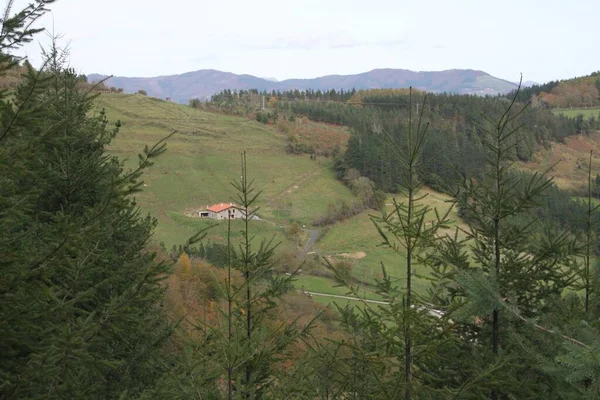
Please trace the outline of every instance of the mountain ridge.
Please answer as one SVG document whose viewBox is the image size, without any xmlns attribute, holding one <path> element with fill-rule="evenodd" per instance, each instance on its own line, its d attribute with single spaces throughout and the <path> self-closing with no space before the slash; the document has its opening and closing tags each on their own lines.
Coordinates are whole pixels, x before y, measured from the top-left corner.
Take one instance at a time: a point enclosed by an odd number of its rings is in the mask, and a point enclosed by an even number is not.
<svg viewBox="0 0 600 400">
<path fill-rule="evenodd" d="M 344 75 L 335 74 L 312 78 L 299 79 L 295 78 L 279 81 L 275 81 L 246 74 L 240 74 L 212 69 L 197 70 L 174 75 L 166 75 L 154 77 L 109 77 L 105 85 L 123 88 L 125 92 L 136 92 L 143 89 L 151 96 L 171 99 L 178 102 L 186 102 L 193 98 L 207 99 L 212 95 L 225 89 L 236 90 L 244 89 L 273 90 L 328 90 L 332 89 L 339 90 L 386 88 L 406 88 L 410 86 L 423 91 L 481 95 L 493 95 L 506 93 L 516 88 L 514 83 L 493 76 L 483 71 L 470 69 L 453 69 L 438 71 L 413 71 L 405 69 L 380 68 L 361 73 Z M 96 82 L 108 76 L 99 74 L 90 74 L 87 81 Z"/>
</svg>

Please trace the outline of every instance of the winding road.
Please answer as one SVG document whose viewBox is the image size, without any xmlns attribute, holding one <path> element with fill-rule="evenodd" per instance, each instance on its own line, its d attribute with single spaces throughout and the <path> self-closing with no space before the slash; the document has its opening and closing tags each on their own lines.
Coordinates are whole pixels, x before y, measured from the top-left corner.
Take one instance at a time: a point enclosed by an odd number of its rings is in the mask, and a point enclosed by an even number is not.
<svg viewBox="0 0 600 400">
<path fill-rule="evenodd" d="M 378 304 L 386 305 L 390 304 L 388 302 L 373 300 L 364 299 L 360 299 L 356 297 L 347 296 L 330 294 L 314 292 L 299 290 L 302 292 L 306 294 L 308 294 L 312 296 L 319 296 L 336 298 L 348 300 L 359 301 L 365 301 L 363 302 Z"/>
</svg>

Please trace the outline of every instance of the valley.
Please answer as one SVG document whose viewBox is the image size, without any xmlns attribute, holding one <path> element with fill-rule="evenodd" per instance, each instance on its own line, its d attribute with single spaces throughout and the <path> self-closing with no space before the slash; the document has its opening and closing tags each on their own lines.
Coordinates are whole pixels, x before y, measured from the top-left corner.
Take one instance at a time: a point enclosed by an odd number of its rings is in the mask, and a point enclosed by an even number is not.
<svg viewBox="0 0 600 400">
<path fill-rule="evenodd" d="M 352 202 L 355 197 L 349 189 L 333 175 L 330 158 L 322 157 L 312 161 L 307 154 L 293 155 L 285 152 L 286 136 L 270 126 L 238 117 L 231 117 L 204 112 L 180 105 L 140 95 L 102 94 L 97 101 L 97 109 L 105 109 L 110 122 L 120 120 L 122 124 L 119 134 L 110 148 L 110 152 L 126 160 L 126 167 L 133 167 L 137 161 L 137 154 L 144 146 L 155 143 L 172 131 L 178 131 L 168 142 L 166 151 L 145 174 L 143 191 L 135 196 L 142 210 L 158 220 L 154 241 L 167 247 L 182 244 L 195 233 L 212 225 L 216 221 L 189 217 L 191 212 L 215 203 L 235 201 L 235 191 L 230 182 L 239 178 L 241 150 L 247 153 L 249 174 L 255 181 L 256 189 L 262 191 L 258 203 L 260 220 L 252 222 L 252 230 L 257 242 L 275 237 L 276 242 L 281 241 L 280 256 L 299 253 L 309 239 L 311 229 L 318 233 L 318 239 L 311 246 L 307 264 L 296 285 L 311 291 L 335 294 L 346 294 L 346 289 L 336 288 L 337 282 L 329 278 L 322 257 L 327 257 L 334 262 L 345 260 L 353 265 L 353 276 L 360 283 L 372 285 L 374 278 L 381 276 L 379 263 L 384 261 L 391 274 L 400 276 L 405 267 L 395 261 L 397 257 L 389 250 L 377 246 L 381 241 L 370 220 L 370 214 L 378 214 L 373 210 L 367 210 L 354 217 L 330 227 L 312 228 L 312 219 L 326 213 L 329 205 L 345 201 Z M 227 234 L 227 224 L 222 221 L 207 231 L 207 240 L 224 244 Z M 300 233 L 291 238 L 285 233 L 294 222 L 304 227 Z M 444 207 L 444 196 L 431 191 L 432 204 Z M 232 221 L 233 240 L 239 240 L 240 221 Z M 345 128 L 323 127 L 329 131 L 334 130 L 343 138 L 348 138 Z M 346 257 L 343 253 L 365 252 L 363 257 Z M 370 288 L 367 293 L 368 299 L 377 297 Z M 310 127 L 317 124 L 306 122 Z M 328 302 L 333 299 L 321 299 Z"/>
<path fill-rule="evenodd" d="M 352 203 L 357 197 L 333 174 L 331 157 L 318 157 L 314 161 L 306 154 L 297 155 L 286 152 L 287 135 L 272 124 L 266 125 L 245 118 L 215 114 L 141 95 L 105 93 L 96 101 L 98 109 L 105 109 L 110 122 L 120 120 L 122 124 L 119 135 L 110 147 L 110 152 L 126 160 L 126 167 L 135 165 L 137 153 L 145 146 L 156 142 L 172 131 L 178 132 L 168 140 L 168 149 L 144 175 L 144 189 L 136 197 L 141 208 L 158 220 L 154 241 L 168 248 L 183 243 L 196 232 L 215 225 L 215 221 L 190 216 L 209 205 L 220 202 L 235 202 L 235 191 L 230 182 L 239 178 L 241 151 L 247 152 L 249 173 L 261 193 L 258 202 L 260 220 L 253 221 L 252 230 L 257 242 L 273 239 L 280 243 L 278 255 L 288 263 L 287 270 L 304 261 L 296 286 L 307 291 L 343 295 L 348 291 L 340 287 L 326 267 L 325 258 L 333 264 L 343 262 L 351 265 L 353 281 L 364 288 L 366 298 L 377 299 L 372 283 L 381 277 L 381 262 L 385 265 L 387 272 L 401 280 L 406 268 L 403 259 L 388 248 L 381 246 L 381 239 L 371 219 L 380 215 L 376 210 L 365 210 L 355 216 L 324 227 L 312 227 L 313 219 L 327 212 L 329 207 L 341 202 Z M 596 134 L 588 137 L 571 136 L 564 143 L 552 143 L 549 149 L 540 151 L 531 162 L 519 164 L 523 170 L 538 171 L 554 166 L 552 172 L 559 187 L 576 192 L 583 192 L 586 179 L 584 166 L 590 150 L 600 150 L 600 136 Z M 319 147 L 320 141 L 329 140 L 342 145 L 349 137 L 346 128 L 301 119 L 296 122 L 297 130 L 305 144 Z M 449 208 L 450 197 L 426 187 L 423 192 L 425 204 L 443 213 Z M 222 221 L 208 230 L 205 240 L 223 244 L 227 236 L 227 224 Z M 442 232 L 452 234 L 455 227 L 465 228 L 454 209 L 449 215 L 450 228 Z M 240 240 L 241 221 L 232 221 L 233 242 Z M 415 289 L 424 293 L 428 286 L 427 280 L 416 277 Z M 293 224 L 303 227 L 291 237 L 288 232 Z M 385 209 L 391 211 L 392 195 L 388 194 Z M 595 157 L 594 168 L 600 168 L 600 158 Z M 315 300 L 327 303 L 335 299 L 321 298 Z"/>
</svg>

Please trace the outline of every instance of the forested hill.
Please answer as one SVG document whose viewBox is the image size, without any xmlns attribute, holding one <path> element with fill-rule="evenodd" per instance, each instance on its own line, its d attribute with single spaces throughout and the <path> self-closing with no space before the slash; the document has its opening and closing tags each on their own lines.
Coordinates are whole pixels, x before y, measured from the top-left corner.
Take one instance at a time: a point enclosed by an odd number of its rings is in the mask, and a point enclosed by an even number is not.
<svg viewBox="0 0 600 400">
<path fill-rule="evenodd" d="M 489 154 L 489 143 L 494 126 L 485 119 L 498 120 L 509 102 L 494 98 L 480 98 L 472 96 L 444 95 L 414 96 L 413 103 L 419 103 L 423 119 L 422 124 L 428 124 L 428 134 L 423 146 L 423 181 L 439 190 L 446 191 L 466 177 L 481 179 L 485 171 L 481 168 Z M 404 146 L 409 120 L 409 96 L 405 94 L 391 95 L 375 94 L 363 96 L 361 105 L 354 107 L 347 119 L 355 134 L 351 137 L 340 169 L 355 168 L 378 184 L 383 190 L 394 191 L 400 185 L 403 174 L 401 168 L 386 142 L 388 136 Z M 554 115 L 547 111 L 530 107 L 524 110 L 519 121 L 521 128 L 508 139 L 508 157 L 514 160 L 528 161 L 541 146 L 545 146 L 551 141 L 561 141 L 565 136 L 592 128 L 588 126 L 578 126 L 574 120 Z M 298 111 L 302 104 L 288 104 Z M 413 106 L 412 115 L 415 123 L 417 110 Z M 596 119 L 593 127 L 598 128 Z"/>
<path fill-rule="evenodd" d="M 592 107 L 596 106 L 600 106 L 600 71 L 585 76 L 564 80 L 551 81 L 543 84 L 537 84 L 521 89 L 517 99 L 522 102 L 531 101 L 533 106 L 538 106 L 544 108 Z M 514 91 L 506 95 L 507 99 L 515 95 Z"/>
<path fill-rule="evenodd" d="M 212 102 L 205 106 L 240 115 L 252 113 L 261 107 L 261 97 L 266 96 L 271 118 L 305 116 L 314 121 L 349 126 L 354 133 L 348 142 L 347 151 L 337 164 L 338 176 L 343 176 L 349 168 L 355 169 L 375 182 L 381 189 L 394 192 L 399 185 L 402 174 L 396 159 L 383 139 L 386 133 L 402 143 L 408 122 L 410 98 L 408 90 L 394 90 L 303 92 L 297 91 L 262 93 L 255 90 L 238 92 L 225 91 L 212 97 Z M 510 100 L 502 97 L 485 97 L 444 94 L 427 94 L 413 90 L 412 113 L 416 119 L 417 108 L 429 130 L 423 154 L 424 182 L 439 190 L 446 190 L 463 177 L 480 177 L 488 148 L 489 128 L 483 116 L 493 119 L 499 118 Z M 511 144 L 509 157 L 514 160 L 529 161 L 536 151 L 552 142 L 560 142 L 568 135 L 587 132 L 600 128 L 599 120 L 594 117 L 588 120 L 567 118 L 537 107 L 527 107 L 520 117 L 521 129 L 510 138 Z M 267 118 L 268 111 L 262 113 L 262 119 Z M 193 102 L 197 107 L 202 104 Z"/>
<path fill-rule="evenodd" d="M 278 90 L 341 90 L 381 88 L 407 88 L 411 86 L 427 91 L 485 95 L 505 93 L 516 88 L 516 84 L 492 76 L 482 71 L 456 69 L 440 71 L 414 71 L 399 69 L 376 69 L 371 71 L 352 75 L 331 75 L 308 79 L 290 79 L 278 82 L 244 74 L 240 75 L 216 70 L 202 70 L 176 75 L 145 78 L 113 77 L 107 80 L 106 85 L 123 89 L 130 94 L 144 89 L 149 95 L 162 98 L 169 97 L 174 101 L 186 103 L 193 98 L 206 99 L 223 90 L 246 90 L 254 88 L 267 91 Z M 90 74 L 87 79 L 91 82 L 106 78 L 106 75 Z"/>
</svg>

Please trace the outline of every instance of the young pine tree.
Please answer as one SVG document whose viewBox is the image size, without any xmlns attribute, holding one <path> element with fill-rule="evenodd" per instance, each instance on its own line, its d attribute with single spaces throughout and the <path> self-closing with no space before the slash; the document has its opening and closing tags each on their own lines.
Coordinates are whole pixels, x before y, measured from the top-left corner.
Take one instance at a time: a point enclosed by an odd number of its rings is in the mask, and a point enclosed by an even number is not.
<svg viewBox="0 0 600 400">
<path fill-rule="evenodd" d="M 404 136 L 396 137 L 390 134 L 385 134 L 387 145 L 399 165 L 401 194 L 405 197 L 400 201 L 393 199 L 393 209 L 388 213 L 384 208 L 380 217 L 372 218 L 375 226 L 383 240 L 382 244 L 398 254 L 398 264 L 406 269 L 403 276 L 390 276 L 382 265 L 384 279 L 378 283 L 378 291 L 389 304 L 376 306 L 363 300 L 363 308 L 358 312 L 352 307 L 341 309 L 342 325 L 350 335 L 351 339 L 343 345 L 350 354 L 345 362 L 333 368 L 339 375 L 339 385 L 354 398 L 386 399 L 391 398 L 432 398 L 450 393 L 439 381 L 440 377 L 432 378 L 433 371 L 443 375 L 443 357 L 453 351 L 455 339 L 449 328 L 449 322 L 432 303 L 435 297 L 427 298 L 424 293 L 415 292 L 414 279 L 429 275 L 427 269 L 432 267 L 432 251 L 438 238 L 438 231 L 446 226 L 451 206 L 443 216 L 426 204 L 427 193 L 423 191 L 422 174 L 423 152 L 428 126 L 422 126 L 423 106 L 415 127 L 412 115 L 412 90 L 409 99 L 408 123 L 404 131 Z M 360 292 L 336 270 L 336 277 L 348 286 L 352 294 L 360 298 Z"/>
<path fill-rule="evenodd" d="M 489 149 L 483 179 L 466 179 L 456 200 L 468 225 L 465 241 L 447 239 L 445 250 L 440 252 L 443 263 L 454 268 L 458 289 L 455 298 L 468 301 L 459 314 L 454 315 L 461 325 L 463 320 L 460 316 L 469 316 L 466 331 L 474 332 L 473 353 L 482 356 L 481 370 L 492 371 L 480 383 L 481 395 L 489 395 L 493 400 L 510 396 L 544 396 L 544 387 L 550 385 L 547 378 L 539 370 L 537 361 L 523 354 L 521 343 L 512 339 L 524 331 L 523 320 L 544 316 L 553 296 L 559 296 L 568 283 L 566 270 L 569 242 L 567 232 L 551 232 L 541 241 L 535 242 L 530 234 L 535 223 L 523 217 L 526 211 L 536 206 L 539 198 L 553 182 L 539 173 L 529 176 L 514 173 L 511 168 L 514 159 L 511 155 L 518 142 L 512 139 L 521 126 L 515 123 L 523 109 L 515 111 L 516 95 L 501 117 L 496 123 L 486 118 L 488 139 L 484 144 Z"/>
<path fill-rule="evenodd" d="M 248 178 L 245 152 L 241 158 L 241 179 L 233 184 L 237 192 L 235 199 L 242 216 L 241 242 L 235 243 L 231 237 L 232 221 L 228 220 L 228 241 L 224 255 L 227 271 L 227 279 L 221 283 L 222 297 L 226 302 L 219 306 L 220 323 L 211 327 L 198 321 L 197 326 L 203 343 L 189 343 L 194 348 L 192 359 L 201 360 L 181 374 L 194 377 L 185 384 L 190 394 L 201 393 L 204 397 L 218 392 L 222 398 L 239 399 L 279 398 L 284 389 L 279 384 L 283 372 L 275 366 L 288 357 L 290 348 L 295 342 L 307 336 L 313 324 L 299 328 L 295 321 L 276 321 L 274 311 L 279 297 L 292 288 L 291 284 L 295 275 L 281 277 L 272 272 L 275 264 L 273 239 L 257 243 L 252 233 L 253 220 L 258 210 L 256 203 L 260 195 L 254 188 L 254 181 Z"/>
</svg>

